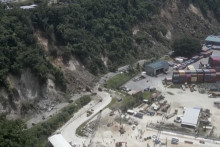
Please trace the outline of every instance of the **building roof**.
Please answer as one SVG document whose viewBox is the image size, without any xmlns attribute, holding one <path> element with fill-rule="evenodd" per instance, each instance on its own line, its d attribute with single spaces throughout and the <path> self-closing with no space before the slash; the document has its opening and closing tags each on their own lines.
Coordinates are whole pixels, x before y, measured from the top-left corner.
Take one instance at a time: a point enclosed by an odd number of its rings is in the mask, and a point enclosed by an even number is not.
<svg viewBox="0 0 220 147">
<path fill-rule="evenodd" d="M 210 58 L 214 61 L 220 61 L 220 56 L 212 55 Z"/>
<path fill-rule="evenodd" d="M 220 43 L 220 36 L 217 36 L 212 35 L 208 36 L 205 40 L 205 41 L 216 42 Z"/>
<path fill-rule="evenodd" d="M 201 110 L 200 109 L 190 108 L 186 108 L 185 111 L 184 115 L 182 119 L 182 124 L 191 126 L 195 126 L 196 127 L 197 125 L 200 113 Z"/>
<path fill-rule="evenodd" d="M 165 66 L 169 66 L 168 62 L 163 60 L 159 60 L 157 61 L 152 63 L 145 66 L 150 67 L 156 69 L 160 69 L 164 67 Z"/>
<path fill-rule="evenodd" d="M 65 140 L 61 134 L 58 134 L 54 135 L 48 138 L 48 139 L 53 146 L 56 147 L 71 147 L 71 145 Z"/>
</svg>

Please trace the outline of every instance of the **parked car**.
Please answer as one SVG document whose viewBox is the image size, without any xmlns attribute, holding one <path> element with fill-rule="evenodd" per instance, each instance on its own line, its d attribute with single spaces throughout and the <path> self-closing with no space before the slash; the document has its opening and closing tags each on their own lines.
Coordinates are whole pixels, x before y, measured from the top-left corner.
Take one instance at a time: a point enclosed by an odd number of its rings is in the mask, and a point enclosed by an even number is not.
<svg viewBox="0 0 220 147">
<path fill-rule="evenodd" d="M 143 90 L 145 91 L 149 91 L 150 90 L 150 86 L 148 86 L 148 87 Z"/>
</svg>

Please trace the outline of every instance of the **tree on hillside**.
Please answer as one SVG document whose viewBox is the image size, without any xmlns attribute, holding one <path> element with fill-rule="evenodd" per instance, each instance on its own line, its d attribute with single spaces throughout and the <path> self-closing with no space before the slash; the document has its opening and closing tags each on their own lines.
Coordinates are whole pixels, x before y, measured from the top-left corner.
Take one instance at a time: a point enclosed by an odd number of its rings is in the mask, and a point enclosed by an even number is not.
<svg viewBox="0 0 220 147">
<path fill-rule="evenodd" d="M 8 120 L 4 118 L 0 120 L 0 146 L 3 147 L 9 146 L 18 147 L 24 146 L 24 145 L 28 139 L 28 138 L 24 131 L 23 130 L 25 129 L 25 125 L 20 121 L 18 120 L 14 121 Z"/>
<path fill-rule="evenodd" d="M 199 41 L 195 39 L 183 38 L 184 39 L 175 40 L 172 45 L 172 47 L 174 51 L 174 55 L 176 56 L 180 56 L 189 57 L 199 52 L 201 48 L 200 42 Z"/>
</svg>

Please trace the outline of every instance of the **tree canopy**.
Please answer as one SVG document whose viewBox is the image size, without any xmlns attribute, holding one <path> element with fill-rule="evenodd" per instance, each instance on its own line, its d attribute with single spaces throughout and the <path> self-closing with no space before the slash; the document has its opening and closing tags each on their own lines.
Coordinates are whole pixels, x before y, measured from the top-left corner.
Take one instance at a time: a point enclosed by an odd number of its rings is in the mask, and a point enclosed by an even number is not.
<svg viewBox="0 0 220 147">
<path fill-rule="evenodd" d="M 41 46 L 38 45 L 36 37 L 34 35 L 34 28 L 31 21 L 29 12 L 20 10 L 21 9 L 16 9 L 6 10 L 6 6 L 0 3 L 0 13 L 1 11 L 0 20 L 0 85 L 4 87 L 9 90 L 9 86 L 7 82 L 6 78 L 9 73 L 15 75 L 19 76 L 23 69 L 29 68 L 34 72 L 39 79 L 41 83 L 45 83 L 48 77 L 48 74 L 54 75 L 56 84 L 57 82 L 61 87 L 65 87 L 65 80 L 61 71 L 53 66 L 46 58 L 44 51 Z"/>
<path fill-rule="evenodd" d="M 175 40 L 172 45 L 172 47 L 174 51 L 174 55 L 176 56 L 180 56 L 189 57 L 197 53 L 201 50 L 201 46 L 199 41 L 195 39 L 183 38 L 184 39 Z"/>
</svg>

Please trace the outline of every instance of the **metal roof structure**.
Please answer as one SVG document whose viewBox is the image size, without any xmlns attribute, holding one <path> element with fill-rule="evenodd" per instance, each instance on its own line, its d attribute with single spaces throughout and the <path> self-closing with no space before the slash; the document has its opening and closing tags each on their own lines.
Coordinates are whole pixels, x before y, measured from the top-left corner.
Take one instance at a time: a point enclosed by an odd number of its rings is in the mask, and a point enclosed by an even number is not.
<svg viewBox="0 0 220 147">
<path fill-rule="evenodd" d="M 168 62 L 163 60 L 159 60 L 155 62 L 147 65 L 146 66 L 156 69 L 158 69 L 165 68 L 163 67 L 168 65 L 169 66 Z"/>
<path fill-rule="evenodd" d="M 220 36 L 217 36 L 212 35 L 208 36 L 205 40 L 206 41 L 212 42 L 216 42 L 220 43 Z"/>
<path fill-rule="evenodd" d="M 65 140 L 61 134 L 58 134 L 54 135 L 48 138 L 48 139 L 53 146 L 56 147 L 71 147 L 71 145 Z"/>
<path fill-rule="evenodd" d="M 201 110 L 197 108 L 198 109 L 192 108 L 186 108 L 185 111 L 184 115 L 182 119 L 182 123 L 181 124 L 189 126 L 193 126 L 195 127 L 197 126 L 200 113 Z"/>
</svg>

